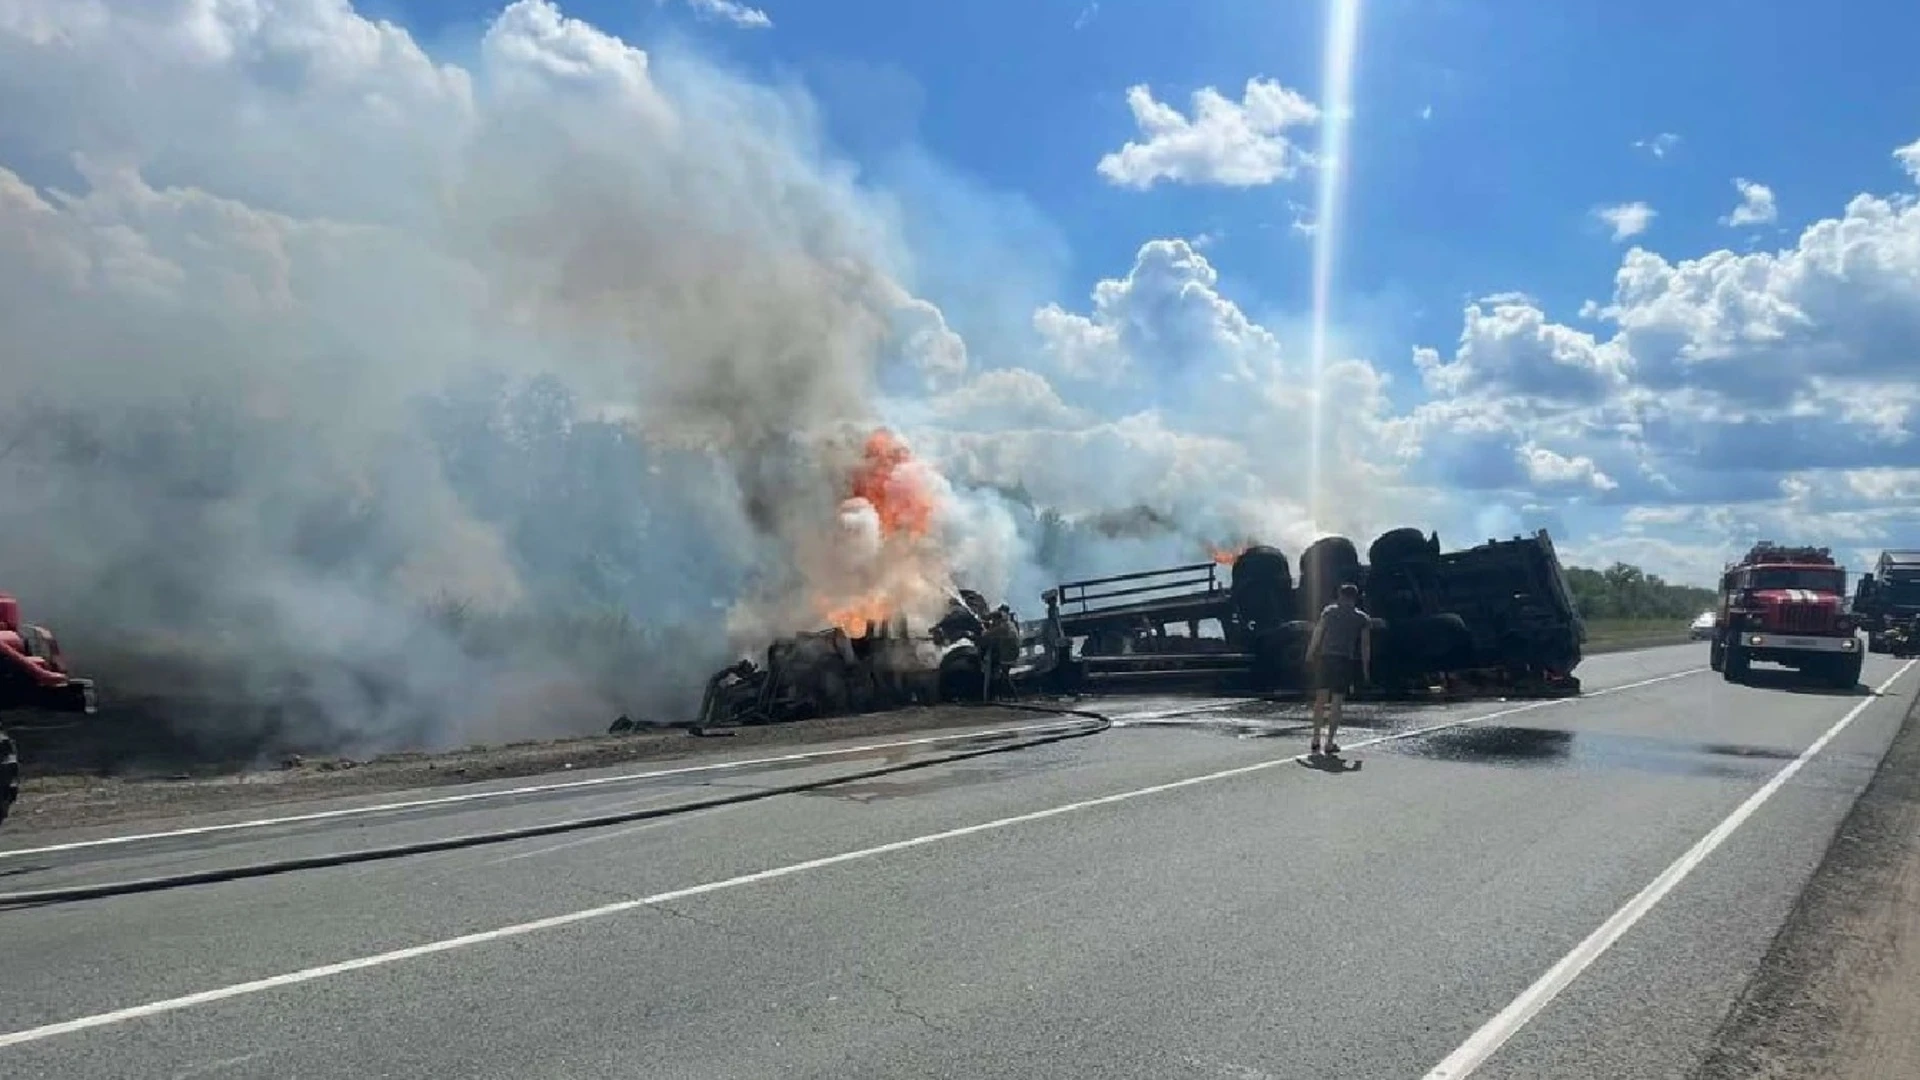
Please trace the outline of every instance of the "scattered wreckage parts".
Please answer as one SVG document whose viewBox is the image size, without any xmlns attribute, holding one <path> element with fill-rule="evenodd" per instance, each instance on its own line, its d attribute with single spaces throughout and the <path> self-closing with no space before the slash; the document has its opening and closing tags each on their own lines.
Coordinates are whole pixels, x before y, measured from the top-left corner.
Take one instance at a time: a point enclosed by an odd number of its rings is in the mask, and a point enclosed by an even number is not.
<svg viewBox="0 0 1920 1080">
<path fill-rule="evenodd" d="M 1023 643 L 1019 623 L 1006 605 L 990 610 L 979 593 L 964 589 L 924 637 L 912 634 L 904 618 L 869 624 L 857 638 L 838 628 L 803 633 L 771 643 L 761 663 L 745 658 L 710 676 L 692 731 L 703 733 L 720 729 L 874 712 L 950 701 L 987 700 L 1013 693 L 1012 670 Z"/>
</svg>

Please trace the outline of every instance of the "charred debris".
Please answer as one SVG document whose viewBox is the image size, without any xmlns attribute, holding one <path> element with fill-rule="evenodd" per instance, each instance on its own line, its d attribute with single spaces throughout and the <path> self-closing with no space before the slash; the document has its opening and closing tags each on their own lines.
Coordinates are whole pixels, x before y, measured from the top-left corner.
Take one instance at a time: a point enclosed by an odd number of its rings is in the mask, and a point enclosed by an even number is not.
<svg viewBox="0 0 1920 1080">
<path fill-rule="evenodd" d="M 1354 696 L 1380 698 L 1487 694 L 1546 697 L 1576 695 L 1585 630 L 1548 532 L 1445 552 L 1436 535 L 1402 527 L 1374 539 L 1363 560 L 1355 543 L 1343 537 L 1325 537 L 1302 551 L 1297 566 L 1277 547 L 1255 545 L 1202 562 L 1157 570 L 1061 583 L 1043 593 L 1044 617 L 1028 621 L 968 590 L 957 595 L 940 621 L 919 634 L 901 620 L 870 624 L 858 636 L 837 628 L 797 635 L 771 644 L 762 660 L 742 660 L 709 679 L 696 731 L 940 703 L 1152 689 L 1285 695 L 1302 692 L 1312 620 L 1345 582 L 1357 585 L 1374 626 L 1373 677 Z"/>
</svg>

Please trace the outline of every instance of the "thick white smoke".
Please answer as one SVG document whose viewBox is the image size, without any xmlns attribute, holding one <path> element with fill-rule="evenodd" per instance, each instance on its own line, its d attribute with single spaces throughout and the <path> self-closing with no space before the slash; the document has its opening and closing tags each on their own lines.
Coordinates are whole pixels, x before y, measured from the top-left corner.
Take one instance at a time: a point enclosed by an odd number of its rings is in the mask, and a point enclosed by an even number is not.
<svg viewBox="0 0 1920 1080">
<path fill-rule="evenodd" d="M 402 29 L 361 16 L 344 0 L 294 0 L 270 5 L 0 0 L 0 343 L 0 374 L 10 389 L 0 463 L 0 560 L 6 580 L 93 665 L 110 700 L 168 700 L 171 722 L 235 725 L 362 747 L 433 744 L 553 730 L 539 690 L 599 686 L 604 707 L 571 722 L 598 728 L 617 707 L 684 710 L 702 669 L 739 644 L 741 610 L 762 634 L 809 624 L 838 532 L 844 477 L 876 420 L 874 386 L 888 365 L 938 378 L 965 368 L 965 351 L 934 310 L 900 285 L 882 215 L 820 152 L 806 103 L 683 59 L 669 67 L 538 0 L 517 0 L 492 21 L 469 69 L 435 64 Z"/>
<path fill-rule="evenodd" d="M 900 206 L 870 191 L 826 151 L 810 101 L 675 53 L 643 52 L 538 0 L 507 3 L 456 67 L 344 0 L 0 0 L 0 412 L 0 581 L 61 634 L 118 707 L 150 700 L 161 721 L 253 745 L 416 746 L 597 729 L 618 710 L 674 719 L 692 710 L 705 672 L 752 646 L 878 599 L 924 621 L 958 584 L 1029 608 L 1052 578 L 1203 558 L 1206 544 L 1255 537 L 1297 548 L 1314 536 L 1301 483 L 1309 395 L 1282 366 L 1276 341 L 1217 294 L 1209 264 L 1180 242 L 1148 243 L 1128 281 L 1102 283 L 1091 314 L 974 312 L 983 326 L 1031 322 L 1045 355 L 1111 422 L 1064 403 L 1037 373 L 1013 367 L 978 373 L 939 309 L 916 296 Z M 1337 528 L 1377 527 L 1364 451 L 1392 443 L 1379 387 L 1363 364 L 1336 372 L 1347 406 L 1333 421 Z M 907 433 L 918 497 L 932 507 L 922 535 L 888 537 L 876 504 L 845 502 L 872 433 L 884 424 Z"/>
</svg>

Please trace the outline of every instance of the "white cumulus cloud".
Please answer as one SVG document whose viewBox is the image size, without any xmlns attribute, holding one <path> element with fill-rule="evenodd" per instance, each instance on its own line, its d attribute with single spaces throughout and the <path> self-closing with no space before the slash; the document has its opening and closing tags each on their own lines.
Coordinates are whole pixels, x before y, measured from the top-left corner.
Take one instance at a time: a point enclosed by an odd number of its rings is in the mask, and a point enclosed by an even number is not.
<svg viewBox="0 0 1920 1080">
<path fill-rule="evenodd" d="M 1035 313 L 1034 324 L 1052 380 L 1032 370 L 992 372 L 938 402 L 937 415 L 990 416 L 968 431 L 950 427 L 925 434 L 961 478 L 1004 487 L 1019 484 L 1063 512 L 1098 516 L 1143 506 L 1183 526 L 1168 529 L 1167 557 L 1198 555 L 1198 539 L 1266 535 L 1298 547 L 1325 530 L 1369 537 L 1423 511 L 1419 496 L 1400 483 L 1400 431 L 1393 426 L 1385 376 L 1364 360 L 1336 357 L 1317 388 L 1304 356 L 1287 353 L 1276 335 L 1220 291 L 1218 271 L 1190 241 L 1168 238 L 1144 243 L 1127 275 L 1096 282 L 1085 312 L 1050 303 Z M 1316 400 L 1321 407 L 1320 475 L 1312 472 Z"/>
<path fill-rule="evenodd" d="M 1292 141 L 1290 130 L 1319 121 L 1320 109 L 1300 93 L 1269 79 L 1249 78 L 1237 103 L 1210 86 L 1193 92 L 1191 116 L 1155 98 L 1147 85 L 1136 85 L 1127 90 L 1127 102 L 1142 137 L 1102 157 L 1097 166 L 1098 174 L 1115 185 L 1144 191 L 1162 181 L 1241 187 L 1261 186 L 1294 177 L 1311 156 Z"/>
<path fill-rule="evenodd" d="M 1920 183 L 1920 139 L 1894 150 L 1894 158 L 1916 183 Z"/>
<path fill-rule="evenodd" d="M 1728 215 L 1721 219 L 1722 223 L 1731 227 L 1739 227 L 1774 223 L 1778 217 L 1774 193 L 1768 186 L 1745 178 L 1736 178 L 1733 183 L 1742 200 Z"/>
<path fill-rule="evenodd" d="M 773 26 L 771 19 L 764 11 L 733 0 L 686 0 L 690 7 L 704 17 L 726 22 L 738 27 L 749 29 L 767 29 Z"/>
<path fill-rule="evenodd" d="M 1612 229 L 1612 239 L 1618 242 L 1643 234 L 1657 215 L 1657 211 L 1643 201 L 1594 208 L 1593 215 Z"/>
<path fill-rule="evenodd" d="M 1461 340 L 1450 357 L 1432 349 L 1416 350 L 1415 361 L 1436 400 L 1416 406 L 1406 421 L 1424 479 L 1492 492 L 1528 493 L 1548 481 L 1586 488 L 1588 501 L 1614 506 L 1634 540 L 1604 549 L 1698 570 L 1763 536 L 1798 536 L 1867 548 L 1920 528 L 1920 506 L 1910 485 L 1920 466 L 1920 387 L 1913 378 L 1913 357 L 1920 354 L 1920 198 L 1910 191 L 1853 197 L 1839 213 L 1804 228 L 1795 246 L 1776 252 L 1712 251 L 1676 261 L 1636 247 L 1620 262 L 1610 300 L 1582 312 L 1602 329 L 1558 323 L 1532 299 L 1510 296 L 1467 306 Z"/>
</svg>

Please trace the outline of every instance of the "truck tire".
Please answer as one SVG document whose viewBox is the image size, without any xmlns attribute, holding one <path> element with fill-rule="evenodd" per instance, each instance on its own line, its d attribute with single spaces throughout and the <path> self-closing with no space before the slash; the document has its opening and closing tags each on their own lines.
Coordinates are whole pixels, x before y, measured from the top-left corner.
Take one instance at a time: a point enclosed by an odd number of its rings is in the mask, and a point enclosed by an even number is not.
<svg viewBox="0 0 1920 1080">
<path fill-rule="evenodd" d="M 0 730 L 0 823 L 4 821 L 11 807 L 19 795 L 20 783 L 20 772 L 16 746 L 10 737 Z"/>
<path fill-rule="evenodd" d="M 1241 553 L 1232 565 L 1230 581 L 1230 593 L 1236 614 L 1244 624 L 1264 629 L 1280 626 L 1293 618 L 1295 605 L 1292 573 L 1286 556 L 1280 549 L 1258 544 Z"/>
<path fill-rule="evenodd" d="M 1838 689 L 1851 690 L 1858 685 L 1864 664 L 1864 654 L 1857 651 L 1851 655 L 1834 657 L 1825 672 L 1830 684 Z"/>
<path fill-rule="evenodd" d="M 1315 541 L 1302 552 L 1298 564 L 1298 582 L 1296 588 L 1298 617 L 1310 621 L 1317 618 L 1322 608 L 1334 602 L 1338 587 L 1346 582 L 1362 586 L 1364 574 L 1358 551 L 1350 539 L 1340 536 L 1327 536 Z"/>
<path fill-rule="evenodd" d="M 1387 531 L 1374 540 L 1368 550 L 1368 561 L 1373 566 L 1381 566 L 1410 561 L 1434 560 L 1439 556 L 1437 538 L 1431 539 L 1417 528 L 1405 527 Z"/>
<path fill-rule="evenodd" d="M 1385 628 L 1374 632 L 1372 663 L 1373 681 L 1377 687 L 1393 688 L 1429 676 L 1474 667 L 1474 642 L 1470 631 L 1461 616 L 1454 612 L 1385 621 Z"/>
<path fill-rule="evenodd" d="M 1724 680 L 1729 683 L 1739 683 L 1744 682 L 1750 671 L 1751 660 L 1747 649 L 1736 642 L 1727 646 L 1724 655 L 1722 672 Z"/>
<path fill-rule="evenodd" d="M 1889 647 L 1884 636 L 1876 633 L 1870 633 L 1867 638 L 1867 651 L 1876 654 L 1884 654 L 1890 651 Z"/>
<path fill-rule="evenodd" d="M 1725 648 L 1721 639 L 1716 636 L 1710 639 L 1710 646 L 1709 665 L 1711 670 L 1717 673 L 1723 672 L 1725 664 Z"/>
</svg>

